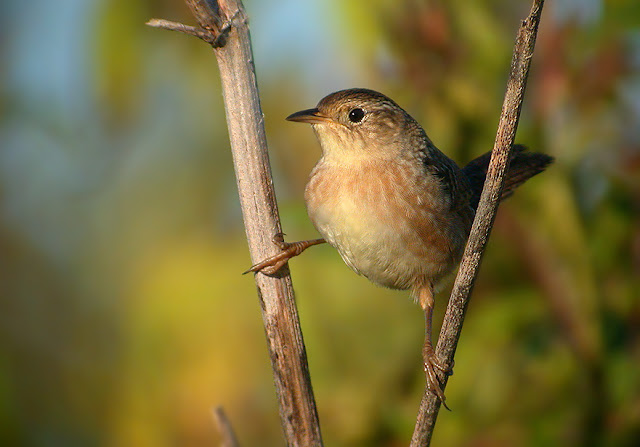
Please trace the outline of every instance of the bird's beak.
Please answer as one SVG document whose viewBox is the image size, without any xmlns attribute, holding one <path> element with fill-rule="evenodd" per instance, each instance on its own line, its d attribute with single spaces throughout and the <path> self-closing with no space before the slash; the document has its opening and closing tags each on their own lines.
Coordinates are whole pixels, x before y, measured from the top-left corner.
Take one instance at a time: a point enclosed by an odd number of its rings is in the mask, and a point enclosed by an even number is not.
<svg viewBox="0 0 640 447">
<path fill-rule="evenodd" d="M 313 124 L 321 124 L 333 121 L 329 117 L 321 113 L 317 108 L 312 108 L 314 109 L 309 109 L 300 111 L 292 114 L 287 117 L 286 120 L 295 122 L 299 122 Z"/>
</svg>

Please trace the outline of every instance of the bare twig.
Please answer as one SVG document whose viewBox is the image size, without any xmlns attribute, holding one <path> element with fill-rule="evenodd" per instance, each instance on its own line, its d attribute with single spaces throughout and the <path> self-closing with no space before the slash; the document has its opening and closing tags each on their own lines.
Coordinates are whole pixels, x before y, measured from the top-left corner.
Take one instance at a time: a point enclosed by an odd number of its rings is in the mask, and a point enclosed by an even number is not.
<svg viewBox="0 0 640 447">
<path fill-rule="evenodd" d="M 253 263 L 276 254 L 279 250 L 270 238 L 281 231 L 267 151 L 265 132 L 254 70 L 247 16 L 240 0 L 185 0 L 199 24 L 199 29 L 169 22 L 152 21 L 151 25 L 192 34 L 210 43 L 214 48 L 220 71 L 230 140 L 240 199 L 251 258 Z M 287 443 L 291 446 L 321 446 L 322 442 L 316 407 L 309 374 L 306 354 L 289 271 L 285 266 L 276 278 L 260 274 L 255 276 L 279 405 L 281 421 Z"/>
<path fill-rule="evenodd" d="M 239 447 L 239 444 L 230 422 L 226 415 L 225 410 L 221 407 L 216 407 L 212 409 L 212 415 L 216 426 L 221 437 L 220 447 Z"/>
<path fill-rule="evenodd" d="M 527 19 L 522 22 L 518 35 L 511 64 L 511 69 L 496 138 L 490 163 L 478 209 L 453 288 L 438 341 L 436 353 L 445 364 L 452 365 L 468 302 L 478 271 L 481 260 L 495 217 L 511 150 L 514 141 L 536 37 L 544 0 L 534 0 L 532 9 Z M 427 387 L 422 399 L 411 443 L 413 447 L 429 445 L 441 403 L 439 399 Z M 445 376 L 443 387 L 447 385 Z"/>
<path fill-rule="evenodd" d="M 211 36 L 211 32 L 197 27 L 189 26 L 184 24 L 163 19 L 154 19 L 150 19 L 146 24 L 151 27 L 180 32 L 197 37 L 203 40 L 207 41 Z"/>
</svg>

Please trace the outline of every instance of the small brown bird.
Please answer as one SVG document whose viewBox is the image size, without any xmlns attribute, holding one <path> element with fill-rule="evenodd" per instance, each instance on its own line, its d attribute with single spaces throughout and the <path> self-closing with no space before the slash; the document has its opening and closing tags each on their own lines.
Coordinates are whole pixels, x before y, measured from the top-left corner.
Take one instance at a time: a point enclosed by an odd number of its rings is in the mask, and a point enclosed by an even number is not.
<svg viewBox="0 0 640 447">
<path fill-rule="evenodd" d="M 323 238 L 286 244 L 279 234 L 273 239 L 282 249 L 281 253 L 253 266 L 249 271 L 273 274 L 292 257 L 297 255 L 310 246 L 326 242 L 336 248 L 347 265 L 376 284 L 393 289 L 409 290 L 425 313 L 426 331 L 423 350 L 424 366 L 429 387 L 444 404 L 445 399 L 438 376 L 438 371 L 447 375 L 451 370 L 436 357 L 431 341 L 431 324 L 434 301 L 434 288 L 441 279 L 452 271 L 460 261 L 480 197 L 491 153 L 480 156 L 462 168 L 435 147 L 419 124 L 391 99 L 380 93 L 365 89 L 350 89 L 332 93 L 321 100 L 316 108 L 301 111 L 288 116 L 287 120 L 312 124 L 322 149 L 322 157 L 313 169 L 305 191 L 307 210 L 312 222 Z M 530 152 L 520 145 L 514 147 L 509 169 L 506 176 L 502 198 L 509 196 L 518 186 L 547 167 L 553 161 L 550 156 Z"/>
</svg>

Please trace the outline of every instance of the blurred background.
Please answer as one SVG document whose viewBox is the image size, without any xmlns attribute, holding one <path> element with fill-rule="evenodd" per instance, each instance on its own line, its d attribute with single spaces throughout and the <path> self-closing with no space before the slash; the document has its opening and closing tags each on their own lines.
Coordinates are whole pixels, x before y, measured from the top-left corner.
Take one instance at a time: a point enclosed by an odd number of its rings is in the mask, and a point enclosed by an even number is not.
<svg viewBox="0 0 640 447">
<path fill-rule="evenodd" d="M 0 2 L 0 297 L 0 444 L 8 446 L 198 446 L 218 444 L 209 409 L 224 406 L 243 446 L 283 446 L 258 303 L 252 277 L 239 275 L 250 265 L 235 186 L 216 61 L 209 46 L 193 38 L 143 26 L 151 16 L 194 23 L 182 0 L 38 0 Z M 640 5 L 636 0 L 555 0 L 545 6 L 517 141 L 557 157 L 554 166 L 525 185 L 500 210 L 468 313 L 447 394 L 451 411 L 440 414 L 432 444 L 448 446 L 635 446 L 640 444 Z M 317 237 L 303 206 L 303 185 L 320 152 L 311 129 L 283 121 L 289 113 L 314 106 L 327 93 L 349 87 L 367 87 L 387 93 L 423 124 L 434 143 L 462 165 L 492 147 L 517 27 L 530 8 L 530 1 L 497 0 L 469 1 L 345 1 L 246 0 L 275 182 L 285 231 L 290 241 Z M 352 273 L 331 247 L 321 246 L 294 260 L 291 265 L 325 443 L 332 446 L 407 446 L 425 380 L 420 366 L 424 316 L 406 293 L 380 289 Z M 439 295 L 435 326 L 439 328 L 451 280 Z"/>
</svg>

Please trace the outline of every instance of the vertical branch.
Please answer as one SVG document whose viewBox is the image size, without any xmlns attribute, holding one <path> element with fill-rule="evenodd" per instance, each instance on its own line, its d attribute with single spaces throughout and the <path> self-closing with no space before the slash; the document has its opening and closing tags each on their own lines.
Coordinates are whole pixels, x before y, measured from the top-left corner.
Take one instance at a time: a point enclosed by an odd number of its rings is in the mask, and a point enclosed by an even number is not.
<svg viewBox="0 0 640 447">
<path fill-rule="evenodd" d="M 253 62 L 247 16 L 240 0 L 185 0 L 201 27 L 192 27 L 162 20 L 151 20 L 148 25 L 190 34 L 208 42 L 213 46 L 220 70 L 227 121 L 242 212 L 252 261 L 256 262 L 276 254 L 278 250 L 271 240 L 271 236 L 281 231 L 268 157 L 264 125 Z M 305 349 L 288 268 L 284 268 L 278 277 L 255 275 L 257 288 L 279 404 L 280 416 L 287 444 L 291 446 L 321 446 L 322 442 L 316 407 L 309 374 Z"/>
<path fill-rule="evenodd" d="M 484 249 L 492 228 L 500 197 L 504 178 L 516 132 L 529 70 L 544 0 L 534 0 L 530 14 L 522 23 L 516 40 L 506 92 L 493 151 L 479 205 L 466 247 L 453 288 L 436 348 L 436 353 L 445 364 L 452 365 L 470 295 L 478 272 Z M 422 399 L 411 443 L 413 447 L 429 445 L 441 403 L 437 397 L 427 387 Z M 446 377 L 442 386 L 446 386 Z"/>
<path fill-rule="evenodd" d="M 216 407 L 212 409 L 212 416 L 221 438 L 220 447 L 239 447 L 239 444 L 235 434 L 223 408 L 221 407 Z"/>
</svg>

